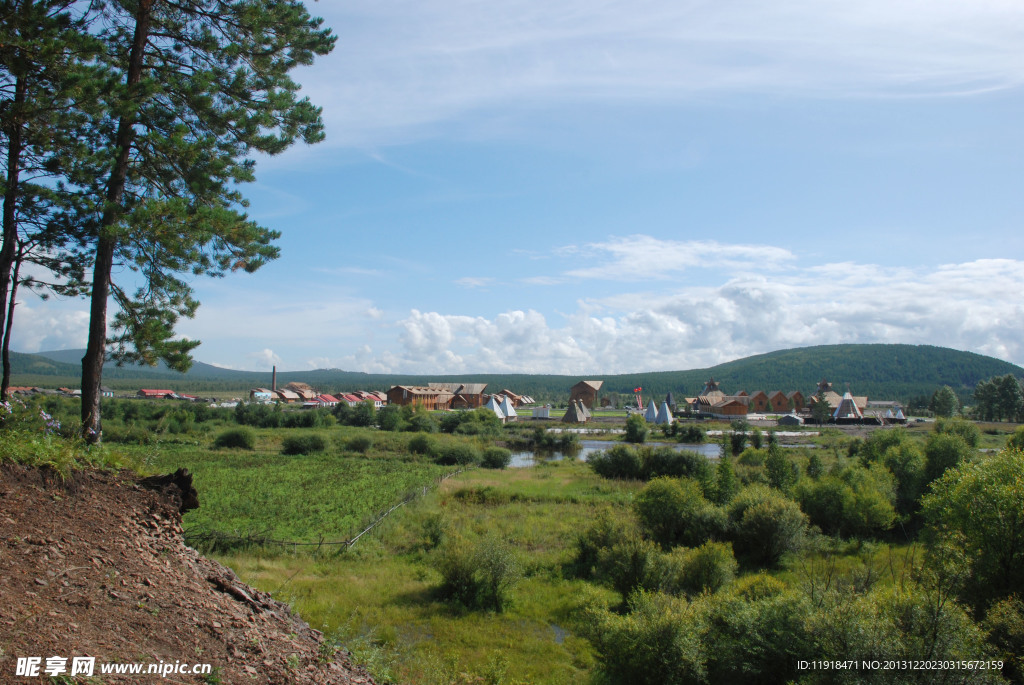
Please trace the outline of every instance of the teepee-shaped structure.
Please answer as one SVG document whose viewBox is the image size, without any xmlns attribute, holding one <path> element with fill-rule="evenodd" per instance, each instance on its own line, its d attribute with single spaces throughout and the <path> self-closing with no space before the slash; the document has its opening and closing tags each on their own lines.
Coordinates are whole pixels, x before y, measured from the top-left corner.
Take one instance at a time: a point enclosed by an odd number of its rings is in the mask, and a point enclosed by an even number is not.
<svg viewBox="0 0 1024 685">
<path fill-rule="evenodd" d="M 655 423 L 657 419 L 658 413 L 657 408 L 653 399 L 647 406 L 644 413 L 644 419 L 649 423 Z"/>
<path fill-rule="evenodd" d="M 655 422 L 657 424 L 669 424 L 673 423 L 673 417 L 667 401 L 662 403 L 660 409 L 658 410 Z"/>
<path fill-rule="evenodd" d="M 501 406 L 494 395 L 492 395 L 484 406 L 484 408 L 488 409 L 495 413 L 496 416 L 504 423 L 506 419 L 506 415 Z"/>
<path fill-rule="evenodd" d="M 517 420 L 517 413 L 514 408 L 510 397 L 503 394 L 501 402 L 499 406 L 506 420 Z"/>
<path fill-rule="evenodd" d="M 562 419 L 563 422 L 568 423 L 585 423 L 589 417 L 589 413 L 584 404 L 580 401 L 576 400 L 569 403 L 568 409 Z"/>
<path fill-rule="evenodd" d="M 849 420 L 862 420 L 863 416 L 860 410 L 857 406 L 850 392 L 847 391 L 833 414 L 833 419 L 838 420 L 842 419 Z"/>
</svg>

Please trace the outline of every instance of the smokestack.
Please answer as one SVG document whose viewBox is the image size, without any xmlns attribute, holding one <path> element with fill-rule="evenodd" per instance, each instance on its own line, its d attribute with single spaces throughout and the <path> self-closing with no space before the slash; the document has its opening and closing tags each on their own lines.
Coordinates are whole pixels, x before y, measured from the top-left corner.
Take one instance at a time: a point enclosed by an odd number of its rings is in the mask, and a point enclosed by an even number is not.
<svg viewBox="0 0 1024 685">
<path fill-rule="evenodd" d="M 272 390 L 276 392 L 276 365 L 273 366 L 272 377 Z"/>
</svg>

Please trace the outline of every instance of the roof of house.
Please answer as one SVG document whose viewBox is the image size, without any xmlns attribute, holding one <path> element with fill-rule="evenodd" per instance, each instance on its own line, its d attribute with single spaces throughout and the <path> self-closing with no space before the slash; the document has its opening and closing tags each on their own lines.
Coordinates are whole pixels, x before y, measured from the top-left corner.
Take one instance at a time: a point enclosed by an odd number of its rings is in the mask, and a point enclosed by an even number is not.
<svg viewBox="0 0 1024 685">
<path fill-rule="evenodd" d="M 573 389 L 582 385 L 586 386 L 596 391 L 600 390 L 603 384 L 603 380 L 582 380 L 573 386 Z"/>
</svg>

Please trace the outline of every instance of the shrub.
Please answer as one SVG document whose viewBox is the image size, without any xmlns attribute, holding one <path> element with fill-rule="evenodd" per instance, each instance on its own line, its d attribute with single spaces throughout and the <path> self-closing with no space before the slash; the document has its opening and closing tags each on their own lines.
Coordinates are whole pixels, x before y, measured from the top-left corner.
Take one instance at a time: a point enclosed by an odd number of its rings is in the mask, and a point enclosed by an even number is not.
<svg viewBox="0 0 1024 685">
<path fill-rule="evenodd" d="M 889 448 L 885 454 L 883 462 L 896 479 L 896 508 L 902 514 L 910 514 L 915 512 L 920 498 L 926 486 L 925 476 L 926 460 L 924 454 L 916 443 L 905 442 L 897 446 Z"/>
<path fill-rule="evenodd" d="M 935 432 L 949 434 L 958 435 L 962 438 L 966 444 L 972 448 L 977 448 L 980 441 L 981 433 L 979 428 L 973 422 L 958 418 L 941 419 L 936 422 L 935 428 Z"/>
<path fill-rule="evenodd" d="M 373 441 L 372 437 L 365 435 L 355 435 L 348 439 L 345 444 L 346 449 L 353 452 L 364 454 L 373 446 Z"/>
<path fill-rule="evenodd" d="M 464 466 L 474 464 L 478 464 L 481 460 L 481 455 L 479 449 L 475 446 L 471 444 L 463 442 L 453 442 L 441 446 L 435 459 L 438 464 L 445 465 L 457 465 Z"/>
<path fill-rule="evenodd" d="M 737 463 L 746 466 L 755 467 L 759 467 L 765 464 L 767 453 L 765 450 L 759 450 L 752 448 L 748 448 L 741 453 L 737 459 Z"/>
<path fill-rule="evenodd" d="M 429 433 L 434 433 L 438 432 L 438 423 L 427 409 L 421 405 L 417 405 L 413 410 L 407 420 L 407 425 L 402 429 L 414 432 Z"/>
<path fill-rule="evenodd" d="M 215 439 L 213 445 L 216 448 L 237 448 L 249 450 L 255 449 L 256 438 L 255 433 L 251 428 L 235 428 L 220 433 Z"/>
<path fill-rule="evenodd" d="M 946 548 L 957 550 L 970 561 L 970 575 L 964 579 L 964 597 L 976 609 L 1009 596 L 1024 587 L 1024 451 L 1005 450 L 976 464 L 967 463 L 951 469 L 932 484 L 931 492 L 922 498 L 922 515 L 927 524 L 926 535 L 930 557 L 935 558 Z"/>
<path fill-rule="evenodd" d="M 598 579 L 608 581 L 626 599 L 636 589 L 649 590 L 657 589 L 661 581 L 661 554 L 656 543 L 634 535 L 625 538 L 611 547 L 602 550 L 598 566 L 599 571 Z"/>
<path fill-rule="evenodd" d="M 797 504 L 777 491 L 762 485 L 754 485 L 746 488 L 739 493 L 730 505 L 729 515 L 734 543 L 737 552 L 756 564 L 775 565 L 786 552 L 794 550 L 800 546 L 806 529 L 807 519 Z"/>
<path fill-rule="evenodd" d="M 404 407 L 397 405 L 388 405 L 381 408 L 376 414 L 376 423 L 381 430 L 392 432 L 403 431 L 406 427 L 406 423 L 403 411 Z"/>
<path fill-rule="evenodd" d="M 768 447 L 768 453 L 764 463 L 766 476 L 770 486 L 784 492 L 788 493 L 799 477 L 798 467 L 788 459 L 780 445 L 774 444 Z"/>
<path fill-rule="evenodd" d="M 629 598 L 629 613 L 625 615 L 592 610 L 582 617 L 580 624 L 586 636 L 594 646 L 603 669 L 611 682 L 638 685 L 662 685 L 668 683 L 690 683 L 705 682 L 704 664 L 706 656 L 701 637 L 707 625 L 704 613 L 698 610 L 697 605 L 663 594 L 639 592 Z"/>
<path fill-rule="evenodd" d="M 503 428 L 501 421 L 493 412 L 485 408 L 480 408 L 469 411 L 455 411 L 445 413 L 440 422 L 440 428 L 442 432 L 464 435 L 475 435 L 495 437 L 501 435 Z"/>
<path fill-rule="evenodd" d="M 500 613 L 508 604 L 510 590 L 518 580 L 519 570 L 511 548 L 495 538 L 489 537 L 472 546 L 461 539 L 452 540 L 439 550 L 434 562 L 443 579 L 438 591 L 443 598 L 456 601 L 467 608 L 490 610 Z"/>
<path fill-rule="evenodd" d="M 307 435 L 289 436 L 282 441 L 282 454 L 287 455 L 306 455 L 327 450 L 327 442 L 322 436 L 314 434 Z"/>
<path fill-rule="evenodd" d="M 1007 440 L 1006 447 L 1010 449 L 1020 450 L 1024 451 L 1024 426 L 1019 426 Z"/>
<path fill-rule="evenodd" d="M 727 529 L 726 517 L 723 511 L 704 499 L 702 487 L 692 479 L 657 478 L 651 481 L 637 497 L 636 508 L 642 529 L 665 549 L 678 545 L 695 546 L 702 544 L 708 540 L 723 537 Z"/>
<path fill-rule="evenodd" d="M 824 466 L 821 457 L 816 452 L 812 452 L 808 460 L 806 471 L 807 476 L 814 480 L 820 479 L 824 472 Z"/>
<path fill-rule="evenodd" d="M 603 477 L 613 479 L 625 479 L 636 480 L 642 478 L 642 467 L 640 458 L 635 449 L 624 445 L 615 445 L 611 449 L 598 452 L 590 456 L 589 463 L 594 472 Z"/>
<path fill-rule="evenodd" d="M 421 433 L 416 435 L 409 440 L 408 447 L 412 453 L 424 455 L 430 457 L 436 457 L 440 452 L 440 447 L 437 439 L 427 434 Z"/>
<path fill-rule="evenodd" d="M 424 517 L 422 524 L 424 541 L 424 547 L 428 550 L 437 548 L 444 542 L 451 532 L 452 528 L 450 522 L 445 516 L 438 512 L 434 512 Z"/>
<path fill-rule="evenodd" d="M 755 584 L 760 592 L 751 592 L 753 586 L 737 583 L 730 588 L 707 599 L 709 629 L 704 636 L 705 644 L 714 647 L 708 650 L 706 683 L 743 683 L 752 685 L 796 682 L 801 675 L 797 668 L 798 660 L 820 658 L 820 653 L 815 655 L 811 635 L 805 625 L 811 609 L 805 594 L 786 589 L 784 585 Z"/>
<path fill-rule="evenodd" d="M 499 469 L 503 469 L 507 468 L 511 461 L 511 451 L 501 447 L 493 446 L 485 449 L 483 453 L 481 464 L 484 468 Z"/>
<path fill-rule="evenodd" d="M 729 437 L 731 454 L 736 457 L 743 452 L 746 444 L 747 437 L 744 432 L 732 432 Z"/>
<path fill-rule="evenodd" d="M 974 454 L 974 449 L 957 433 L 933 433 L 929 438 L 925 447 L 925 482 L 930 482 L 940 477 L 946 470 L 957 466 L 968 459 Z"/>
<path fill-rule="evenodd" d="M 627 419 L 625 425 L 625 434 L 624 439 L 628 442 L 636 444 L 640 444 L 646 441 L 649 431 L 646 422 L 643 416 L 638 413 L 632 413 Z"/>
<path fill-rule="evenodd" d="M 688 477 L 696 479 L 704 485 L 706 489 L 714 479 L 714 470 L 709 460 L 701 454 L 688 450 L 679 451 L 667 446 L 662 446 L 654 449 L 644 448 L 641 453 L 641 476 L 647 480 L 661 476 Z"/>
<path fill-rule="evenodd" d="M 680 428 L 677 433 L 679 441 L 685 443 L 690 443 L 699 444 L 705 442 L 706 437 L 704 429 L 700 426 L 691 423 L 684 428 Z"/>
<path fill-rule="evenodd" d="M 153 444 L 157 439 L 150 430 L 141 426 L 133 425 L 126 429 L 113 427 L 103 429 L 103 439 L 108 442 L 125 444 L 146 445 Z"/>
<path fill-rule="evenodd" d="M 630 538 L 637 536 L 638 532 L 632 525 L 613 519 L 607 510 L 603 510 L 598 516 L 593 526 L 579 534 L 576 541 L 576 552 L 571 567 L 574 575 L 583 578 L 590 578 L 596 574 L 601 575 L 599 565 L 605 557 L 605 551 Z"/>
<path fill-rule="evenodd" d="M 709 592 L 716 592 L 734 579 L 738 566 L 730 543 L 709 541 L 699 547 L 692 549 L 679 548 L 665 555 L 666 572 L 663 577 L 661 589 L 672 594 L 683 594 L 694 596 Z"/>
</svg>

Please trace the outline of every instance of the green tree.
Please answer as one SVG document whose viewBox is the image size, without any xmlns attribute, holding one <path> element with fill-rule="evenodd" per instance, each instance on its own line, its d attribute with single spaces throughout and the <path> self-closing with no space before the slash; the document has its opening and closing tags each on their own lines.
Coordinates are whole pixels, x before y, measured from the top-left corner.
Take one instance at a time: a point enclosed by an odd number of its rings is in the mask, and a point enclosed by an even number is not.
<svg viewBox="0 0 1024 685">
<path fill-rule="evenodd" d="M 716 471 L 716 479 L 714 491 L 714 499 L 717 504 L 722 505 L 727 505 L 740 490 L 740 482 L 736 475 L 731 458 L 726 456 L 720 459 Z"/>
<path fill-rule="evenodd" d="M 788 493 L 799 477 L 798 467 L 785 455 L 783 449 L 777 443 L 769 446 L 767 456 L 765 460 L 765 472 L 770 486 Z"/>
<path fill-rule="evenodd" d="M 3 193 L 2 230 L 0 237 L 0 330 L 2 334 L 3 378 L 0 382 L 0 398 L 6 399 L 11 370 L 9 349 L 18 285 L 47 286 L 62 295 L 79 295 L 85 261 L 71 248 L 77 236 L 60 217 L 72 213 L 81 197 L 68 187 L 69 160 L 82 145 L 82 105 L 96 101 L 97 83 L 87 77 L 96 69 L 92 62 L 99 44 L 87 29 L 88 5 L 60 0 L 9 0 L 0 4 L 0 146 L 5 165 L 1 182 Z M 50 283 L 19 276 L 21 265 L 29 261 L 53 272 L 57 278 Z"/>
<path fill-rule="evenodd" d="M 950 418 L 959 412 L 960 404 L 955 392 L 947 384 L 941 388 L 935 391 L 930 400 L 928 408 L 938 417 Z"/>
<path fill-rule="evenodd" d="M 814 421 L 819 425 L 827 422 L 831 417 L 833 410 L 826 398 L 824 391 L 819 391 L 815 397 L 815 401 L 811 407 L 811 415 Z"/>
<path fill-rule="evenodd" d="M 806 472 L 807 476 L 814 480 L 818 480 L 824 473 L 824 466 L 820 457 L 816 452 L 812 452 L 811 456 L 809 457 Z"/>
<path fill-rule="evenodd" d="M 82 431 L 88 441 L 100 441 L 100 384 L 109 342 L 115 360 L 152 364 L 161 358 L 174 369 L 187 370 L 196 341 L 175 338 L 174 327 L 180 316 L 192 317 L 198 305 L 187 279 L 195 275 L 219 276 L 234 270 L 254 271 L 278 254 L 272 243 L 279 235 L 247 218 L 238 184 L 254 181 L 252 153 L 279 153 L 299 139 L 311 144 L 323 138 L 319 109 L 296 95 L 299 87 L 287 74 L 332 49 L 335 37 L 296 0 L 141 0 L 129 4 L 107 3 L 94 30 L 106 45 L 101 63 L 107 71 L 102 114 L 92 122 L 100 147 L 87 161 L 94 181 L 87 186 L 97 209 L 89 226 L 92 242 L 93 269 L 88 342 L 82 370 Z M 138 279 L 134 293 L 112 279 L 116 262 Z M 113 297 L 118 308 L 113 320 L 114 337 L 107 339 L 108 300 Z"/>
<path fill-rule="evenodd" d="M 926 539 L 933 557 L 944 549 L 957 549 L 970 563 L 970 573 L 964 584 L 964 596 L 977 610 L 986 607 L 989 603 L 1009 596 L 1024 587 L 1024 452 L 1008 449 L 988 459 L 964 463 L 952 468 L 932 484 L 931 492 L 922 498 L 922 515 L 926 523 Z"/>
</svg>

